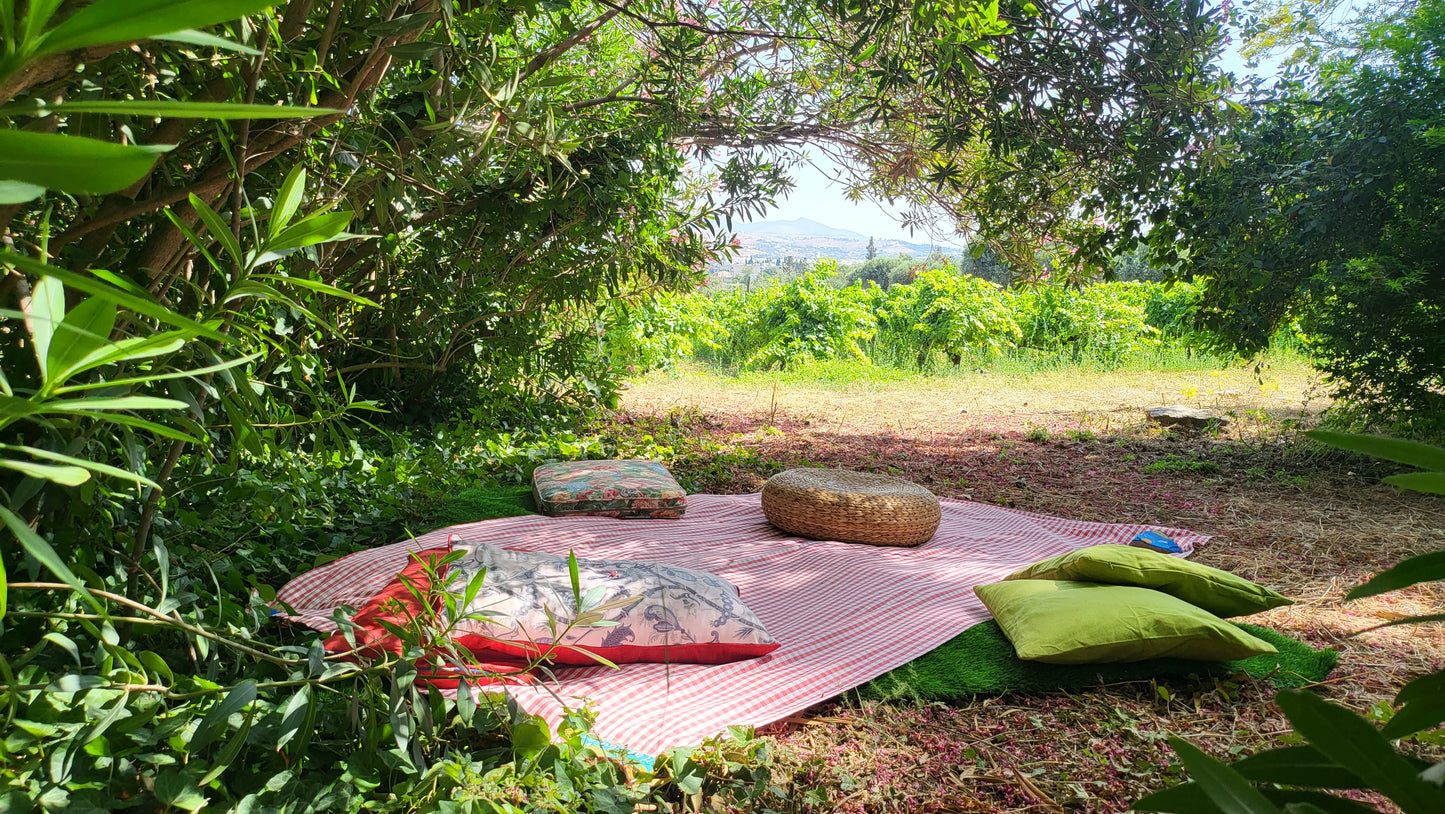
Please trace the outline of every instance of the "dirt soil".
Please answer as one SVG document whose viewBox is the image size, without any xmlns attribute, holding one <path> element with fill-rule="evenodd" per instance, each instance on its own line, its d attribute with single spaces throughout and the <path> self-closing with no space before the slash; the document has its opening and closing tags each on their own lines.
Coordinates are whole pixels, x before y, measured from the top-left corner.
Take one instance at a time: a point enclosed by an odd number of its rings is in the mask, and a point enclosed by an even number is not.
<svg viewBox="0 0 1445 814">
<path fill-rule="evenodd" d="M 1342 600 L 1347 590 L 1404 557 L 1445 548 L 1445 498 L 1396 491 L 1379 480 L 1400 467 L 1322 450 L 1298 437 L 1329 405 L 1305 369 L 1223 371 L 1096 373 L 1074 371 L 1007 377 L 983 373 L 895 382 L 816 385 L 731 380 L 711 375 L 656 374 L 633 386 L 612 426 L 619 438 L 651 436 L 676 448 L 675 469 L 694 491 L 737 493 L 758 490 L 769 475 L 796 465 L 839 466 L 894 474 L 925 485 L 936 494 L 1091 521 L 1136 522 L 1185 527 L 1214 536 L 1195 559 L 1274 587 L 1297 603 L 1247 619 L 1341 652 L 1340 666 L 1316 691 L 1379 721 L 1394 694 L 1408 679 L 1445 666 L 1445 625 L 1399 626 L 1353 635 L 1405 615 L 1441 612 L 1445 596 L 1438 583 L 1357 602 Z M 1120 812 L 1144 794 L 1182 779 L 1164 738 L 1176 733 L 1223 760 L 1281 743 L 1290 730 L 1267 685 L 1243 675 L 1224 680 L 1129 683 L 1076 692 L 981 697 L 951 705 L 886 707 L 836 700 L 769 729 L 792 772 L 792 810 L 811 812 Z M 1201 406 L 1233 419 L 1217 434 L 1186 434 L 1148 423 L 1143 408 L 1167 404 Z M 1445 738 L 1438 729 L 1406 747 L 1428 756 L 1440 756 Z"/>
</svg>

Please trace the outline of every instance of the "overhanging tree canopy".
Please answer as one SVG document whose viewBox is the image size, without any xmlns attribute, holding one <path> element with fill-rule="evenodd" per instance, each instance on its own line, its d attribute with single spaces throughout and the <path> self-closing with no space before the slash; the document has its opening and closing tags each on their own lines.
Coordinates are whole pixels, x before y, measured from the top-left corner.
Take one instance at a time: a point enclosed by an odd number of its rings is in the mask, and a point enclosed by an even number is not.
<svg viewBox="0 0 1445 814">
<path fill-rule="evenodd" d="M 596 352 L 596 324 L 612 299 L 691 283 L 709 258 L 726 251 L 730 216 L 763 209 L 787 186 L 785 166 L 807 147 L 829 151 L 857 168 L 854 192 L 946 207 L 959 221 L 1022 259 L 1042 240 L 1085 247 L 1085 259 L 1106 257 L 1121 232 L 1079 227 L 1079 200 L 1090 197 L 1119 211 L 1164 189 L 1220 106 L 1217 77 L 1209 65 L 1219 39 L 1218 16 L 1199 2 L 1102 0 L 1069 3 L 757 2 L 375 2 L 294 0 L 227 26 L 231 46 L 197 35 L 70 48 L 62 38 L 33 60 L 13 53 L 0 68 L 0 93 L 11 127 L 159 147 L 160 159 L 104 189 L 79 187 L 38 200 L 12 194 L 0 214 L 11 240 L 33 256 L 43 248 L 63 266 L 111 268 L 179 312 L 260 325 L 286 353 L 268 352 L 253 373 L 261 380 L 285 372 L 274 392 L 315 390 L 319 372 L 390 400 L 454 405 L 474 399 L 479 383 L 495 394 L 595 392 L 609 373 Z M 288 168 L 309 169 L 312 206 L 354 212 L 349 238 L 311 245 L 282 258 L 276 292 L 254 289 L 241 258 L 223 258 L 191 195 L 218 214 L 235 243 L 249 245 Z M 337 111 L 306 118 L 204 120 L 169 114 L 172 101 L 324 106 Z M 727 149 L 716 179 L 694 177 L 685 159 Z M 296 277 L 376 301 L 376 309 L 296 281 Z M 126 109 L 76 105 L 93 98 L 150 104 Z M 36 30 L 64 28 L 68 6 Z"/>
</svg>

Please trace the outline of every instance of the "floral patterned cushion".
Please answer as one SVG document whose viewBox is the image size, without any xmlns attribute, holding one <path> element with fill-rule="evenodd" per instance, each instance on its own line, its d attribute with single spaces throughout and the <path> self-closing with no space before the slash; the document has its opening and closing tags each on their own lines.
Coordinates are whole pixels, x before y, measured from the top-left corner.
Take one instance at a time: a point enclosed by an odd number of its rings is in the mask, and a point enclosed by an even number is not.
<svg viewBox="0 0 1445 814">
<path fill-rule="evenodd" d="M 573 586 L 568 558 L 538 552 L 506 550 L 486 543 L 472 544 L 456 540 L 452 550 L 466 552 L 447 569 L 448 592 L 464 597 L 475 592 L 472 599 L 459 607 L 452 636 L 460 645 L 485 658 L 545 655 L 560 664 L 595 665 L 594 653 L 614 663 L 657 662 L 718 664 L 765 655 L 778 647 L 755 614 L 741 602 L 737 588 L 714 574 L 661 563 L 634 561 L 577 560 L 578 585 L 582 593 L 580 608 Z"/>
<path fill-rule="evenodd" d="M 540 511 L 551 516 L 589 515 L 623 518 L 682 518 L 686 508 L 686 493 L 662 464 L 646 460 L 604 460 L 551 463 L 538 467 L 533 476 L 535 494 Z"/>
</svg>

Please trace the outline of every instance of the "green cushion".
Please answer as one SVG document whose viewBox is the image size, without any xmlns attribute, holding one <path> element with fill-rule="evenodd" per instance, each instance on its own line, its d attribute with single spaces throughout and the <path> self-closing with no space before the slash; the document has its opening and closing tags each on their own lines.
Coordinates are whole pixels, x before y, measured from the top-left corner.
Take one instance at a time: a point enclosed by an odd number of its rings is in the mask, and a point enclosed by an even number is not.
<svg viewBox="0 0 1445 814">
<path fill-rule="evenodd" d="M 976 586 L 975 591 L 994 616 L 1022 659 L 1061 664 L 1128 662 L 1157 658 L 1175 658 L 1223 662 L 1276 651 L 1276 647 L 1180 599 L 1151 589 L 1084 582 L 1029 579 Z"/>
<path fill-rule="evenodd" d="M 1070 580 L 1152 588 L 1176 597 L 1221 617 L 1249 615 L 1284 605 L 1293 604 L 1291 600 L 1269 589 L 1225 571 L 1147 549 L 1115 544 L 1088 547 L 1043 561 L 1007 576 L 1005 580 Z"/>
</svg>

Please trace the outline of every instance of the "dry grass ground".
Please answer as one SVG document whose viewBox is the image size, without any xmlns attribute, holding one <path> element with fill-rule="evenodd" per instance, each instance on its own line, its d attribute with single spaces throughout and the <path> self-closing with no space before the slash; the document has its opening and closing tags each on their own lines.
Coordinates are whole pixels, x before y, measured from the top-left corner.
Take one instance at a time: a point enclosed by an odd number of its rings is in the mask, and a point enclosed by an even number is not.
<svg viewBox="0 0 1445 814">
<path fill-rule="evenodd" d="M 1263 370 L 1098 373 L 1067 371 L 1011 376 L 975 372 L 951 377 L 813 384 L 794 379 L 736 381 L 708 374 L 655 374 L 632 387 L 615 425 L 620 436 L 644 434 L 676 439 L 678 471 L 697 488 L 725 492 L 756 491 L 770 473 L 801 463 L 887 471 L 923 484 L 938 494 L 1088 520 L 1145 522 L 1187 527 L 1215 536 L 1196 559 L 1270 585 L 1298 601 L 1250 620 L 1342 652 L 1338 669 L 1317 691 L 1363 713 L 1381 715 L 1400 686 L 1415 675 L 1445 667 L 1445 626 L 1405 626 L 1352 635 L 1404 615 L 1441 611 L 1445 593 L 1431 585 L 1359 602 L 1343 602 L 1347 590 L 1405 556 L 1445 548 L 1445 499 L 1399 492 L 1378 481 L 1395 467 L 1311 448 L 1296 437 L 1329 405 L 1306 368 L 1287 364 Z M 770 730 L 794 765 L 794 807 L 800 811 L 1122 811 L 1141 795 L 1180 778 L 1164 737 L 1179 733 L 1221 758 L 1275 744 L 1290 731 L 1267 686 L 1240 675 L 1237 679 L 1108 686 L 1081 692 L 977 698 L 959 704 L 884 708 L 838 700 Z M 1231 428 L 1217 436 L 1182 436 L 1147 424 L 1142 408 L 1174 403 L 1205 407 L 1233 416 Z M 1430 736 L 1411 747 L 1438 755 L 1445 737 Z"/>
</svg>

